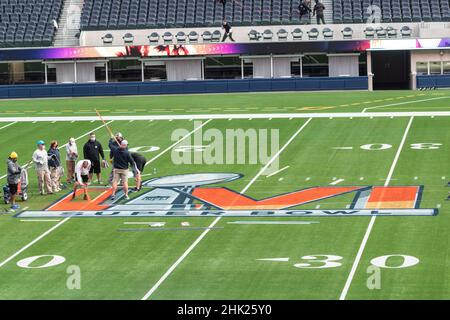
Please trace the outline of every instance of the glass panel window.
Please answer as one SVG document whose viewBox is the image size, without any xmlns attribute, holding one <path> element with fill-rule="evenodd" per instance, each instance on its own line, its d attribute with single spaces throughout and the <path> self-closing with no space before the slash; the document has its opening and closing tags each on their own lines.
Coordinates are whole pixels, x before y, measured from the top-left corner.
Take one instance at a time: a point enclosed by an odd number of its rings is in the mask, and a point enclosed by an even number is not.
<svg viewBox="0 0 450 320">
<path fill-rule="evenodd" d="M 109 82 L 123 82 L 138 81 L 142 81 L 141 61 L 137 60 L 109 60 Z"/>
<path fill-rule="evenodd" d="M 328 55 L 305 55 L 303 58 L 303 77 L 328 77 L 329 73 L 328 62 Z"/>
<path fill-rule="evenodd" d="M 167 80 L 167 76 L 166 67 L 165 63 L 162 61 L 148 61 L 144 62 L 144 80 L 147 81 L 158 81 Z"/>
<path fill-rule="evenodd" d="M 444 61 L 443 64 L 443 73 L 446 74 L 450 74 L 450 61 Z"/>
<path fill-rule="evenodd" d="M 241 59 L 237 56 L 228 56 L 226 57 L 219 56 L 215 57 L 207 57 L 204 61 L 204 75 L 205 79 L 241 79 Z"/>
<path fill-rule="evenodd" d="M 436 75 L 436 74 L 440 75 L 441 73 L 441 62 L 439 61 L 431 61 L 430 64 L 430 74 Z"/>
<path fill-rule="evenodd" d="M 416 65 L 416 71 L 417 75 L 428 75 L 428 63 L 426 62 L 417 62 Z"/>
</svg>

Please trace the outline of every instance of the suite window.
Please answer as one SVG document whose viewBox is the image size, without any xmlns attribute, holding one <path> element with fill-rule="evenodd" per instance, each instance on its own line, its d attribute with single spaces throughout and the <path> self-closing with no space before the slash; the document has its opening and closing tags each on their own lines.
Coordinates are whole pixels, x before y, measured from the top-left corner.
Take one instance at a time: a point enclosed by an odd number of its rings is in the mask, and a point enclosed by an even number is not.
<svg viewBox="0 0 450 320">
<path fill-rule="evenodd" d="M 441 73 L 441 62 L 439 61 L 431 61 L 430 64 L 430 74 L 433 75 L 440 75 Z"/>
<path fill-rule="evenodd" d="M 142 70 L 141 61 L 135 60 L 121 59 L 123 60 L 109 60 L 109 82 L 125 82 L 138 81 L 142 81 Z"/>
<path fill-rule="evenodd" d="M 204 79 L 241 79 L 241 59 L 237 56 L 218 56 L 214 57 L 207 57 L 204 61 Z"/>
<path fill-rule="evenodd" d="M 443 73 L 446 74 L 450 74 L 450 61 L 444 61 L 443 64 Z"/>
<path fill-rule="evenodd" d="M 165 61 L 144 61 L 144 81 L 158 81 L 167 80 L 167 75 L 166 66 L 164 62 Z"/>
<path fill-rule="evenodd" d="M 417 62 L 416 65 L 416 71 L 417 75 L 428 75 L 428 62 Z"/>
<path fill-rule="evenodd" d="M 328 55 L 321 55 L 317 54 L 311 55 L 304 55 L 302 62 L 303 66 L 303 77 L 328 77 L 329 73 L 328 60 Z"/>
</svg>

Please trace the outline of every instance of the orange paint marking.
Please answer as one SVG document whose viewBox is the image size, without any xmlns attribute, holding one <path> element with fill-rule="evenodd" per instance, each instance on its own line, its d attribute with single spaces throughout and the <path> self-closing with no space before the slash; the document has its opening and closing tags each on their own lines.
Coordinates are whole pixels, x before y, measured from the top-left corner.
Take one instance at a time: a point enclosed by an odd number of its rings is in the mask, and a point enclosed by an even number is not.
<svg viewBox="0 0 450 320">
<path fill-rule="evenodd" d="M 224 188 L 198 188 L 194 189 L 192 194 L 199 199 L 225 210 L 262 209 L 269 210 L 282 209 L 295 206 L 354 191 L 364 188 L 365 187 L 318 187 L 298 191 L 261 200 L 255 200 L 231 190 Z"/>
<path fill-rule="evenodd" d="M 403 208 L 405 209 L 414 208 L 416 204 L 417 195 L 419 191 L 420 187 L 416 186 L 394 186 L 390 187 L 373 187 L 372 191 L 365 208 L 370 209 L 386 209 Z"/>
<path fill-rule="evenodd" d="M 72 193 L 71 193 L 56 203 L 51 206 L 46 210 L 50 211 L 76 211 L 80 210 L 87 211 L 95 211 L 108 209 L 109 205 L 101 205 L 101 203 L 108 199 L 112 193 L 112 189 L 96 188 L 90 189 L 91 190 L 101 190 L 102 192 L 99 196 L 92 200 L 91 201 L 79 202 L 72 201 Z M 84 193 L 82 189 L 78 189 L 76 192 L 76 197 L 78 198 L 83 197 Z"/>
</svg>

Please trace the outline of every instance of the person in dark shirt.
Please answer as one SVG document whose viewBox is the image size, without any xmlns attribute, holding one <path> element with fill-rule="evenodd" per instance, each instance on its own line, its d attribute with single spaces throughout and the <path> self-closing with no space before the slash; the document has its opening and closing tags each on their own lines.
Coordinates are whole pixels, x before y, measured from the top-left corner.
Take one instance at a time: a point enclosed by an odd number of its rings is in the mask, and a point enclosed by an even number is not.
<svg viewBox="0 0 450 320">
<path fill-rule="evenodd" d="M 321 21 L 323 25 L 324 23 L 325 25 L 324 14 L 325 6 L 318 0 L 316 0 L 316 3 L 313 9 L 313 16 L 316 15 L 317 23 L 318 24 L 320 24 Z"/>
<path fill-rule="evenodd" d="M 129 166 L 134 167 L 136 165 L 133 159 L 127 149 L 128 147 L 128 142 L 125 140 L 123 140 L 118 148 L 113 148 L 113 166 L 114 174 L 112 186 L 112 193 L 111 200 L 114 200 L 118 184 L 121 180 L 125 196 L 127 200 L 129 199 L 128 192 L 128 172 Z"/>
<path fill-rule="evenodd" d="M 112 165 L 113 157 L 113 149 L 118 148 L 120 143 L 124 140 L 124 138 L 122 134 L 123 133 L 117 132 L 114 136 L 110 138 L 108 145 L 109 149 L 110 149 L 109 158 L 109 160 Z M 112 184 L 113 176 L 114 175 L 113 168 L 112 168 L 108 181 L 109 186 L 113 185 Z"/>
<path fill-rule="evenodd" d="M 60 153 L 58 147 L 58 142 L 55 140 L 51 142 L 50 148 L 48 151 L 48 166 L 50 170 L 50 175 L 52 184 L 52 188 L 54 193 L 61 191 L 61 185 L 60 181 L 62 174 L 62 170 L 60 157 Z"/>
<path fill-rule="evenodd" d="M 303 16 L 308 15 L 308 19 L 309 21 L 309 16 L 311 12 L 311 9 L 308 1 L 307 0 L 303 0 L 300 4 L 298 8 L 299 9 L 300 17 L 300 22 L 302 22 L 302 20 Z"/>
<path fill-rule="evenodd" d="M 133 152 L 132 151 L 131 156 L 135 162 L 135 166 L 132 167 L 132 171 L 135 179 L 136 181 L 136 191 L 140 191 L 141 190 L 142 182 L 142 174 L 144 170 L 147 161 L 145 157 L 139 153 Z"/>
<path fill-rule="evenodd" d="M 229 37 L 232 42 L 236 42 L 235 41 L 232 36 L 232 30 L 231 26 L 227 21 L 223 21 L 222 28 L 223 28 L 225 32 L 224 33 L 224 37 L 223 35 L 222 42 L 223 42 Z"/>
<path fill-rule="evenodd" d="M 83 148 L 84 158 L 91 161 L 91 168 L 89 174 L 89 181 L 91 181 L 92 183 L 93 173 L 95 173 L 97 177 L 98 183 L 101 184 L 100 176 L 101 172 L 101 168 L 100 157 L 101 156 L 103 162 L 105 162 L 105 157 L 102 145 L 96 139 L 95 133 L 91 133 L 89 139 L 86 143 Z"/>
</svg>

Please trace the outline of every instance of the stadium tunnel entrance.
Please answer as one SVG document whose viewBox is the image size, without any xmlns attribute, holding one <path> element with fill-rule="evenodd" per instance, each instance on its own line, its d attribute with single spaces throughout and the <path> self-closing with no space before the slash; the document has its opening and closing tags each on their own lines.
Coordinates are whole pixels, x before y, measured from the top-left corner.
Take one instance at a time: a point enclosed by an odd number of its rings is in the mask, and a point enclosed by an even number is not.
<svg viewBox="0 0 450 320">
<path fill-rule="evenodd" d="M 391 51 L 371 51 L 372 59 L 372 71 L 374 75 L 373 80 L 373 86 L 374 90 L 387 90 L 410 89 L 410 76 L 411 72 L 410 57 L 410 51 Z"/>
</svg>

